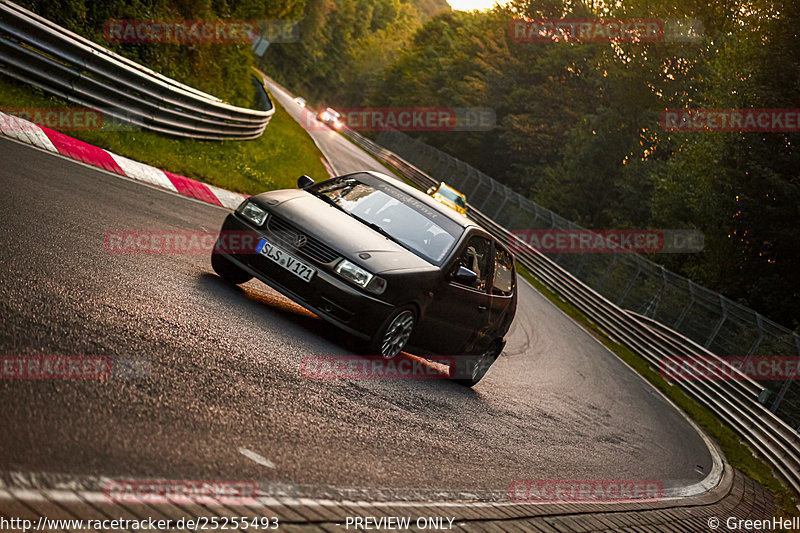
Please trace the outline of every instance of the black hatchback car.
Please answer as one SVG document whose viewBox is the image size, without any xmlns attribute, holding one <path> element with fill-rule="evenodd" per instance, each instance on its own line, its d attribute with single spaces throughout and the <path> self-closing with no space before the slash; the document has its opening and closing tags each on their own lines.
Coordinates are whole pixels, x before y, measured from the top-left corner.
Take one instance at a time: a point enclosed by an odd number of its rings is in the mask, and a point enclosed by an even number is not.
<svg viewBox="0 0 800 533">
<path fill-rule="evenodd" d="M 305 175 L 298 180 L 298 190 L 271 191 L 248 198 L 225 220 L 212 257 L 212 268 L 225 280 L 237 284 L 256 277 L 319 316 L 365 341 L 365 352 L 390 358 L 405 350 L 433 359 L 446 357 L 451 363 L 450 378 L 470 386 L 478 382 L 503 350 L 506 336 L 517 309 L 516 275 L 513 257 L 506 247 L 473 222 L 400 181 L 375 172 L 359 172 L 316 183 Z M 245 245 L 232 246 L 228 235 L 248 236 L 235 241 Z"/>
</svg>

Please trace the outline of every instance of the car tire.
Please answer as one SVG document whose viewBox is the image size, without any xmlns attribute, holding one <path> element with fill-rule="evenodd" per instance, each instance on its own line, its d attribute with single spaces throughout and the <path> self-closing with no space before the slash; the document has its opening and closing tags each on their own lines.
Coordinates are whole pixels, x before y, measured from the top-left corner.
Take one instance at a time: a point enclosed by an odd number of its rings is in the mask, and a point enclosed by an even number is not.
<svg viewBox="0 0 800 533">
<path fill-rule="evenodd" d="M 464 356 L 455 358 L 455 368 L 451 368 L 450 376 L 452 381 L 463 385 L 469 387 L 476 385 L 485 375 L 488 370 L 501 354 L 503 346 L 503 343 L 499 340 L 495 340 L 486 347 L 479 355 L 471 356 Z"/>
<path fill-rule="evenodd" d="M 400 353 L 406 346 L 416 324 L 417 316 L 415 310 L 412 306 L 404 306 L 396 309 L 386 320 L 379 329 L 373 336 L 366 347 L 366 354 L 371 355 L 379 355 L 387 359 L 391 359 Z"/>
<path fill-rule="evenodd" d="M 223 254 L 216 253 L 212 253 L 211 262 L 213 270 L 223 279 L 230 283 L 237 285 L 250 280 L 253 276 L 223 256 Z"/>
</svg>

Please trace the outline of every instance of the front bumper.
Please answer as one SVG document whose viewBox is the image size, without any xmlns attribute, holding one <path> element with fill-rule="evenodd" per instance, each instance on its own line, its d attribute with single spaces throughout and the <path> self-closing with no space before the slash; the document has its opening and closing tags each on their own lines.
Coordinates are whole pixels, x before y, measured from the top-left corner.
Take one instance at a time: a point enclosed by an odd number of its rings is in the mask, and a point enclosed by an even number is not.
<svg viewBox="0 0 800 533">
<path fill-rule="evenodd" d="M 215 251 L 260 280 L 315 314 L 350 333 L 365 339 L 371 338 L 393 311 L 393 305 L 365 293 L 339 277 L 332 271 L 338 259 L 327 263 L 320 262 L 285 244 L 265 227 L 257 228 L 233 214 L 229 214 L 223 223 L 222 232 L 236 235 L 252 233 L 252 238 L 240 240 L 252 244 L 252 249 L 241 247 L 233 251 L 220 246 L 215 247 Z M 281 247 L 314 267 L 317 272 L 309 282 L 302 280 L 255 251 L 255 246 L 262 237 L 268 241 Z"/>
</svg>

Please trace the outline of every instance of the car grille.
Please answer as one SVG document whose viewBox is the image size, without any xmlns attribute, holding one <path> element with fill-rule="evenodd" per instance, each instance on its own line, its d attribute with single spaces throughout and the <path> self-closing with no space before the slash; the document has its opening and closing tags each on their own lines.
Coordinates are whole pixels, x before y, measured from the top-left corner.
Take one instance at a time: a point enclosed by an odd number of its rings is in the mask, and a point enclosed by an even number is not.
<svg viewBox="0 0 800 533">
<path fill-rule="evenodd" d="M 302 254 L 320 263 L 331 263 L 340 256 L 333 250 L 315 238 L 310 236 L 296 228 L 290 223 L 284 219 L 273 214 L 268 217 L 267 228 L 278 241 L 285 246 Z M 298 247 L 295 240 L 299 236 L 305 236 L 307 240 L 304 245 Z"/>
</svg>

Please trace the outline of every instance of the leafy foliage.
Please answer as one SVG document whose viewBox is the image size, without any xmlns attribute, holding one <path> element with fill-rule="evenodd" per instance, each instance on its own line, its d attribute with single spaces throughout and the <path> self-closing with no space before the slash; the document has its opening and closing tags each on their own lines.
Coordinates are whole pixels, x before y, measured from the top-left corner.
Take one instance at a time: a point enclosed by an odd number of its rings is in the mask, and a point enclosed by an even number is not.
<svg viewBox="0 0 800 533">
<path fill-rule="evenodd" d="M 163 74 L 230 102 L 235 105 L 254 106 L 254 96 L 250 81 L 250 67 L 254 60 L 248 43 L 122 43 L 108 42 L 103 32 L 104 24 L 112 20 L 148 20 L 157 21 L 180 20 L 249 20 L 298 19 L 306 0 L 132 0 L 20 0 L 21 5 L 72 31 Z"/>
<path fill-rule="evenodd" d="M 277 43 L 270 46 L 260 63 L 262 70 L 273 73 L 278 80 L 322 107 L 335 104 L 339 106 L 359 105 L 379 82 L 384 68 L 398 57 L 401 48 L 422 25 L 423 21 L 435 13 L 450 10 L 444 0 L 307 0 L 300 24 L 300 41 L 296 43 Z"/>
<path fill-rule="evenodd" d="M 800 239 L 795 232 L 800 212 L 800 162 L 796 148 L 798 133 L 669 132 L 659 122 L 660 111 L 671 108 L 793 108 L 800 102 L 800 42 L 797 31 L 800 7 L 790 0 L 745 0 L 715 3 L 634 0 L 623 3 L 579 3 L 563 0 L 518 0 L 484 12 L 444 12 L 415 28 L 411 18 L 401 24 L 408 31 L 387 33 L 373 0 L 308 0 L 305 23 L 314 37 L 292 52 L 278 51 L 267 59 L 285 83 L 331 105 L 489 107 L 495 110 L 498 125 L 490 132 L 417 132 L 411 134 L 473 165 L 564 216 L 589 227 L 641 227 L 701 229 L 705 234 L 706 249 L 700 254 L 654 257 L 657 261 L 794 328 L 800 323 L 800 297 L 796 274 L 800 269 Z M 700 41 L 630 42 L 517 42 L 509 34 L 509 22 L 520 17 L 698 19 L 703 27 Z"/>
<path fill-rule="evenodd" d="M 670 132 L 659 123 L 660 111 L 671 108 L 793 108 L 800 102 L 800 6 L 792 0 L 741 0 L 721 2 L 646 0 L 583 3 L 564 0 L 518 0 L 480 12 L 453 12 L 443 0 L 54 0 L 25 0 L 26 6 L 101 43 L 103 23 L 109 19 L 254 18 L 299 20 L 300 42 L 271 44 L 258 65 L 316 106 L 489 107 L 496 112 L 497 126 L 489 132 L 418 132 L 413 135 L 473 165 L 564 216 L 590 227 L 698 228 L 705 233 L 705 250 L 700 254 L 654 257 L 665 265 L 797 329 L 800 324 L 800 239 L 794 231 L 800 214 L 800 162 L 797 151 L 798 133 Z M 121 45 L 110 47 L 161 72 L 242 106 L 253 98 L 246 69 L 254 60 L 247 45 Z M 632 42 L 517 42 L 509 35 L 509 22 L 520 17 L 698 19 L 703 27 L 700 41 Z"/>
</svg>

